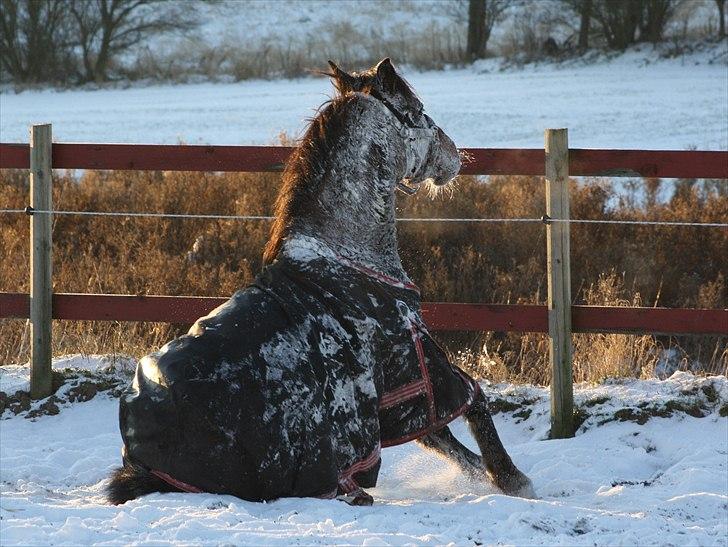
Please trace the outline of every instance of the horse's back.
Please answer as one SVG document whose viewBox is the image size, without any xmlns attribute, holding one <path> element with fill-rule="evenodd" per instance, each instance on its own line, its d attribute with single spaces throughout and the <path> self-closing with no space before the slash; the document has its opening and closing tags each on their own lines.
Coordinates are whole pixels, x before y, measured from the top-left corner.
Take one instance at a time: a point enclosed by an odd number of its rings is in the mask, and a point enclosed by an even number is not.
<svg viewBox="0 0 728 547">
<path fill-rule="evenodd" d="M 205 491 L 232 494 L 245 499 L 270 499 L 286 495 L 317 495 L 336 487 L 336 466 L 322 466 L 320 460 L 334 460 L 327 435 L 322 435 L 315 461 L 307 462 L 309 456 L 296 449 L 303 438 L 321 434 L 326 424 L 310 419 L 305 407 L 299 407 L 293 415 L 272 398 L 296 385 L 316 386 L 311 367 L 304 362 L 271 362 L 261 349 L 271 342 L 271 324 L 284 333 L 294 327 L 292 320 L 268 294 L 255 288 L 248 288 L 235 294 L 228 302 L 195 324 L 188 334 L 177 339 L 140 361 L 133 385 L 122 398 L 119 415 L 127 458 Z M 281 396 L 289 405 L 297 401 Z"/>
</svg>

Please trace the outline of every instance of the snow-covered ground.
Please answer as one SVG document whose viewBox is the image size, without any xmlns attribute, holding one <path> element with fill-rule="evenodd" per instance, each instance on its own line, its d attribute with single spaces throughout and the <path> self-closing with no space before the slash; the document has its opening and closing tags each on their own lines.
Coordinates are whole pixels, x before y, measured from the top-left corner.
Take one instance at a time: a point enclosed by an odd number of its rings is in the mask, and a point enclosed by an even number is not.
<svg viewBox="0 0 728 547">
<path fill-rule="evenodd" d="M 118 400 L 100 392 L 88 402 L 58 403 L 58 414 L 26 419 L 27 411 L 16 415 L 7 410 L 0 421 L 0 545 L 252 544 L 256 545 L 327 544 L 396 545 L 402 544 L 631 545 L 728 545 L 728 382 L 725 377 L 701 378 L 678 372 L 667 380 L 633 380 L 577 387 L 576 400 L 585 421 L 573 440 L 545 440 L 548 429 L 548 391 L 535 387 L 483 386 L 500 412 L 495 422 L 516 463 L 532 478 L 540 499 L 530 500 L 502 496 L 486 484 L 471 483 L 446 464 L 412 444 L 385 450 L 379 486 L 371 491 L 376 501 L 373 507 L 351 507 L 337 501 L 286 499 L 264 504 L 243 501 L 234 497 L 203 494 L 153 494 L 116 507 L 105 505 L 101 492 L 110 469 L 119 464 L 120 437 L 117 424 Z M 78 357 L 55 360 L 56 369 L 70 367 L 65 376 L 74 378 L 58 392 L 63 401 L 85 381 L 126 381 L 132 361 Z M 0 386 L 5 392 L 27 388 L 27 367 L 2 367 Z M 473 448 L 463 422 L 454 425 L 457 436 Z"/>
<path fill-rule="evenodd" d="M 485 61 L 469 69 L 406 74 L 435 121 L 448 132 L 459 146 L 496 147 L 542 147 L 545 128 L 567 127 L 572 148 L 704 149 L 709 150 L 728 150 L 728 54 L 717 62 L 709 63 L 724 46 L 681 59 L 657 60 L 646 52 L 635 52 L 587 66 L 563 65 L 542 65 L 519 70 L 498 71 L 498 61 Z M 306 120 L 331 93 L 331 85 L 322 78 L 294 80 L 258 81 L 151 86 L 125 89 L 6 92 L 0 93 L 0 140 L 6 142 L 27 142 L 30 123 L 52 123 L 55 141 L 148 143 L 267 144 L 276 142 L 281 131 L 293 137 L 300 135 Z"/>
</svg>

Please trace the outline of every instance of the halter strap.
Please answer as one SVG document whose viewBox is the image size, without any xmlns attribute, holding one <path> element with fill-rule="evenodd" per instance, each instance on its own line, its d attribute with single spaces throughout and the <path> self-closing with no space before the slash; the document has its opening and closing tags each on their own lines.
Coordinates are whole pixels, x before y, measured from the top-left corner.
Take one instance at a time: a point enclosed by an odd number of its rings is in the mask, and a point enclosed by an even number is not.
<svg viewBox="0 0 728 547">
<path fill-rule="evenodd" d="M 412 128 L 416 127 L 412 121 L 406 116 L 397 110 L 393 104 L 387 99 L 375 90 L 372 90 L 370 93 L 374 98 L 381 102 L 402 125 Z"/>
</svg>

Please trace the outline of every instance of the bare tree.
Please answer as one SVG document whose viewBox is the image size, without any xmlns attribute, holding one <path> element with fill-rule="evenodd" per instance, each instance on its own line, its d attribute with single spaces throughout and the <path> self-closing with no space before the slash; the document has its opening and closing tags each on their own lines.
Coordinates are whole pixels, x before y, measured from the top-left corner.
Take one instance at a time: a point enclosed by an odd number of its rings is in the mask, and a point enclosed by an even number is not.
<svg viewBox="0 0 728 547">
<path fill-rule="evenodd" d="M 649 41 L 655 43 L 662 41 L 664 31 L 668 23 L 685 0 L 593 0 L 593 17 L 599 24 L 608 46 L 614 49 L 623 49 L 639 41 Z"/>
<path fill-rule="evenodd" d="M 470 61 L 485 57 L 487 49 L 487 44 L 494 26 L 504 18 L 504 13 L 509 3 L 505 0 L 469 0 L 468 9 L 468 28 L 466 52 L 466 57 Z"/>
<path fill-rule="evenodd" d="M 589 42 L 591 27 L 593 0 L 561 0 L 561 3 L 565 5 L 569 10 L 578 15 L 580 21 L 578 35 L 578 49 L 583 52 L 589 48 Z"/>
<path fill-rule="evenodd" d="M 725 15 L 726 1 L 728 0 L 715 0 L 719 13 L 719 38 L 726 38 L 726 19 Z"/>
<path fill-rule="evenodd" d="M 592 0 L 580 0 L 579 7 L 580 23 L 578 45 L 579 50 L 584 51 L 589 48 L 589 39 L 592 5 Z"/>
<path fill-rule="evenodd" d="M 674 15 L 682 0 L 642 0 L 643 6 L 643 11 L 640 26 L 640 40 L 655 43 L 662 41 L 664 28 L 669 21 Z"/>
<path fill-rule="evenodd" d="M 469 0 L 448 0 L 438 4 L 440 13 L 448 17 L 456 23 L 459 24 L 464 24 L 468 22 Z"/>
<path fill-rule="evenodd" d="M 623 49 L 636 42 L 638 29 L 641 21 L 643 8 L 643 0 L 594 0 L 593 8 L 595 20 L 599 23 L 600 27 L 608 46 L 614 49 Z"/>
<path fill-rule="evenodd" d="M 18 82 L 31 83 L 63 80 L 72 56 L 69 24 L 65 0 L 0 0 L 0 69 Z"/>
<path fill-rule="evenodd" d="M 115 56 L 155 34 L 192 29 L 195 24 L 194 13 L 190 3 L 161 0 L 70 0 L 68 7 L 77 24 L 83 69 L 82 78 L 87 81 L 102 81 L 107 79 L 110 65 Z"/>
</svg>

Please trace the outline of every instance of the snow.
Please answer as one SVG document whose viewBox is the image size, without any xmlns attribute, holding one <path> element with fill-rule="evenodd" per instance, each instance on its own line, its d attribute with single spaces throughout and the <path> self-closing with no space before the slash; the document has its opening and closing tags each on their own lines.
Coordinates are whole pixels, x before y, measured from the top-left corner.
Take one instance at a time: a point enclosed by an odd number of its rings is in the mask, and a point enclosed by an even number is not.
<svg viewBox="0 0 728 547">
<path fill-rule="evenodd" d="M 683 149 L 728 150 L 728 70 L 724 55 L 714 62 L 715 50 L 677 59 L 656 59 L 643 52 L 634 52 L 612 59 L 603 59 L 591 65 L 539 65 L 500 71 L 496 60 L 482 62 L 470 68 L 437 72 L 405 72 L 433 119 L 461 146 L 542 148 L 545 128 L 567 127 L 572 148 Z M 321 77 L 296 80 L 250 81 L 235 83 L 209 83 L 92 90 L 0 92 L 0 140 L 7 142 L 27 142 L 30 123 L 52 123 L 55 141 L 151 143 L 226 144 L 276 144 L 282 131 L 290 137 L 300 136 L 307 120 L 332 92 L 331 85 Z"/>
<path fill-rule="evenodd" d="M 0 421 L 0 472 L 2 479 L 0 503 L 0 544 L 5 545 L 53 544 L 58 545 L 239 544 L 257 545 L 326 544 L 393 545 L 412 544 L 496 544 L 561 545 L 585 544 L 642 545 L 728 545 L 728 420 L 717 411 L 728 402 L 728 380 L 724 377 L 702 378 L 680 372 L 665 380 L 624 380 L 576 387 L 576 402 L 590 414 L 574 439 L 544 440 L 548 429 L 548 390 L 530 386 L 484 385 L 487 394 L 497 402 L 530 402 L 517 411 L 500 412 L 494 419 L 502 438 L 517 465 L 531 477 L 540 500 L 505 497 L 486 484 L 471 483 L 450 466 L 411 443 L 384 451 L 379 487 L 369 490 L 376 500 L 373 507 L 352 507 L 334 500 L 284 499 L 264 504 L 244 501 L 233 497 L 204 494 L 153 494 L 116 507 L 104 504 L 102 490 L 110 470 L 119 464 L 121 442 L 117 422 L 118 400 L 102 393 L 87 402 L 63 403 L 59 414 L 30 419 L 7 412 Z M 668 417 L 651 417 L 644 423 L 614 420 L 614 410 L 666 408 L 679 402 L 686 405 L 701 403 L 705 417 L 699 418 L 675 411 Z M 55 369 L 72 368 L 128 378 L 128 366 L 109 368 L 109 358 L 88 356 L 55 360 Z M 475 448 L 463 422 L 456 422 L 454 431 L 469 447 Z M 21 367 L 12 373 L 21 380 Z"/>
<path fill-rule="evenodd" d="M 57 372 L 66 371 L 64 370 L 89 373 L 123 374 L 125 372 L 133 372 L 136 363 L 133 357 L 117 355 L 88 355 L 74 354 L 55 358 L 52 363 L 52 369 Z M 18 391 L 29 391 L 30 387 L 28 363 L 20 365 L 14 364 L 3 364 L 0 368 L 0 392 L 12 394 Z"/>
</svg>

